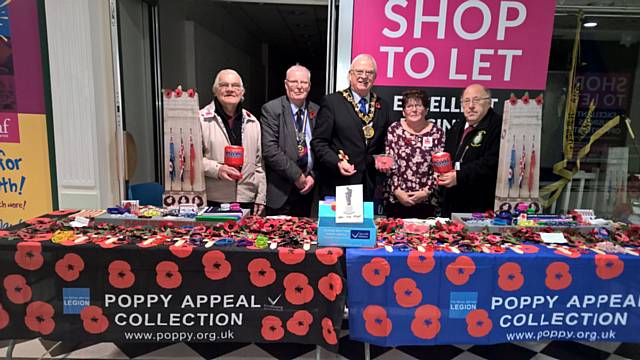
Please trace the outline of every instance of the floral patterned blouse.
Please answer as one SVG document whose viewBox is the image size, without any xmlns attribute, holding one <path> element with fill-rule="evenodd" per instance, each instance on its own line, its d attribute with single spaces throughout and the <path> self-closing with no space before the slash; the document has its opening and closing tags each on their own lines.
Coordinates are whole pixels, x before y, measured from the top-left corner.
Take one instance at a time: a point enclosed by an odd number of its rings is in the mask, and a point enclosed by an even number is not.
<svg viewBox="0 0 640 360">
<path fill-rule="evenodd" d="M 434 178 L 434 173 L 431 163 L 432 154 L 443 151 L 445 139 L 444 132 L 436 124 L 432 124 L 431 129 L 421 134 L 415 134 L 408 131 L 401 125 L 404 120 L 393 123 L 388 129 L 385 147 L 386 154 L 391 155 L 394 160 L 394 166 L 387 180 L 385 188 L 385 201 L 393 203 L 399 202 L 392 193 L 398 188 L 408 192 L 421 190 L 427 187 L 430 193 L 427 202 L 437 205 L 436 191 L 437 185 Z"/>
</svg>

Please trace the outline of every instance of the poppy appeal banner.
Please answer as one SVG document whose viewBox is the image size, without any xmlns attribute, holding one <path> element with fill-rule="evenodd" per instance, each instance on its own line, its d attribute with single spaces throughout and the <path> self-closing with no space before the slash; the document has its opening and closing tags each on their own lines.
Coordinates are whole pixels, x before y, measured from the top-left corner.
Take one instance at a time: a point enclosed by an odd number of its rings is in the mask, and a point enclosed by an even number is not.
<svg viewBox="0 0 640 360">
<path fill-rule="evenodd" d="M 42 337 L 46 339 L 78 341 L 151 342 L 288 342 L 317 344 L 336 352 L 344 308 L 346 287 L 341 266 L 342 248 L 326 248 L 306 252 L 302 249 L 252 250 L 236 247 L 195 248 L 190 246 L 142 248 L 142 244 L 108 248 L 92 245 L 63 246 L 45 242 L 0 239 L 0 277 L 4 286 L 0 298 L 0 338 L 5 339 Z"/>
<path fill-rule="evenodd" d="M 377 62 L 378 68 L 377 84 L 391 86 L 463 87 L 474 82 L 480 82 L 490 88 L 499 89 L 545 89 L 555 7 L 555 1 L 522 0 L 518 1 L 440 0 L 433 1 L 379 0 L 353 0 L 352 55 L 367 53 L 373 55 Z"/>
<path fill-rule="evenodd" d="M 488 344 L 519 341 L 531 342 L 553 340 L 618 342 L 636 342 L 640 328 L 640 257 L 623 254 L 601 255 L 577 250 L 566 253 L 535 245 L 522 245 L 523 255 L 510 251 L 499 254 L 470 253 L 460 254 L 441 252 L 395 251 L 388 253 L 385 249 L 371 250 L 347 249 L 347 266 L 349 319 L 349 332 L 352 339 L 383 346 L 450 344 Z"/>
</svg>

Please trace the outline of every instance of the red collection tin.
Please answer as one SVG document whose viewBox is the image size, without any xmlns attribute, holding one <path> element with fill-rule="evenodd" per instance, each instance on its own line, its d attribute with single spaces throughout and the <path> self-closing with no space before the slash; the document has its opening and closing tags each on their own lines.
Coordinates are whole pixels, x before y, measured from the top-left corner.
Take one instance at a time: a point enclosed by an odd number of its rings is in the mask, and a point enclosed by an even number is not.
<svg viewBox="0 0 640 360">
<path fill-rule="evenodd" d="M 243 167 L 244 150 L 242 146 L 225 146 L 224 153 L 224 161 L 225 165 L 235 168 L 239 170 Z"/>
<path fill-rule="evenodd" d="M 450 154 L 446 152 L 439 152 L 432 155 L 432 164 L 433 168 L 436 173 L 443 174 L 449 172 L 453 170 L 451 158 Z"/>
</svg>

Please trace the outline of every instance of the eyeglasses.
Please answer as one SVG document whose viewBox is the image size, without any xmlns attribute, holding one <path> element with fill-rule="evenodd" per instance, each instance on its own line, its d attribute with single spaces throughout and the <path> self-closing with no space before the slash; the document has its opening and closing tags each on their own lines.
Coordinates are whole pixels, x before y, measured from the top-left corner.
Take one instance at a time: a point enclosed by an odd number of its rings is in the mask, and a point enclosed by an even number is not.
<svg viewBox="0 0 640 360">
<path fill-rule="evenodd" d="M 481 98 L 475 97 L 473 98 L 466 98 L 461 100 L 461 102 L 464 106 L 468 106 L 471 104 L 475 105 L 480 103 L 482 101 L 487 100 L 492 98 L 490 97 L 485 97 Z"/>
<path fill-rule="evenodd" d="M 415 109 L 420 110 L 425 108 L 426 107 L 422 104 L 409 104 L 405 106 L 405 109 L 410 110 Z"/>
<path fill-rule="evenodd" d="M 219 83 L 218 86 L 220 88 L 226 88 L 228 87 L 233 89 L 234 90 L 238 90 L 242 89 L 242 84 L 238 83 L 231 83 L 221 82 L 223 83 Z"/>
<path fill-rule="evenodd" d="M 357 75 L 355 76 L 363 77 L 361 76 L 371 77 L 375 76 L 376 72 L 372 70 L 359 70 L 351 69 L 350 71 L 351 73 Z"/>
<path fill-rule="evenodd" d="M 290 80 L 286 79 L 286 82 L 292 85 L 303 87 L 305 87 L 309 86 L 309 81 L 301 80 Z"/>
</svg>

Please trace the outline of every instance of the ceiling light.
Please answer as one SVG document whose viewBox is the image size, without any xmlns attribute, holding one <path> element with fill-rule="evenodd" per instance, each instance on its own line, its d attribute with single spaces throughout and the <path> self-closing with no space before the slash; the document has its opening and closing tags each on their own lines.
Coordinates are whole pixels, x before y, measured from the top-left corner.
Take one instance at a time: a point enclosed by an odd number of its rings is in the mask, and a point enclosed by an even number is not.
<svg viewBox="0 0 640 360">
<path fill-rule="evenodd" d="M 598 24 L 596 21 L 589 19 L 585 19 L 583 23 L 583 26 L 586 28 L 593 28 L 599 25 Z"/>
</svg>

